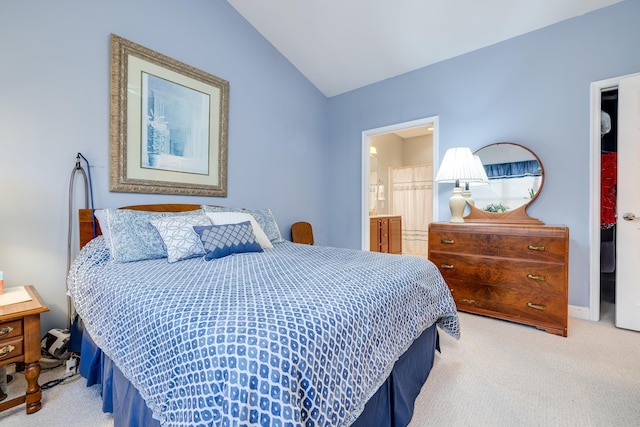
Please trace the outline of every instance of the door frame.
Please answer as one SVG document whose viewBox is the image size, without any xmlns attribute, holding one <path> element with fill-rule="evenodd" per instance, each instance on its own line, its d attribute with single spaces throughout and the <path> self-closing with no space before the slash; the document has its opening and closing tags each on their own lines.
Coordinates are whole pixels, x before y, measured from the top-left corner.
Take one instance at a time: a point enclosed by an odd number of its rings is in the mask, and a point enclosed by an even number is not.
<svg viewBox="0 0 640 427">
<path fill-rule="evenodd" d="M 590 170 L 589 179 L 590 183 L 589 222 L 590 272 L 589 276 L 590 301 L 588 319 L 594 321 L 600 321 L 600 223 L 601 159 L 600 155 L 601 151 L 600 121 L 601 115 L 601 94 L 603 90 L 617 88 L 621 79 L 640 75 L 639 72 L 593 82 L 590 86 Z"/>
<path fill-rule="evenodd" d="M 433 125 L 433 140 L 432 144 L 433 166 L 433 174 L 438 169 L 436 164 L 439 160 L 438 153 L 439 140 L 438 135 L 438 116 L 433 116 L 386 126 L 368 130 L 362 131 L 362 147 L 361 168 L 362 172 L 361 181 L 361 249 L 367 252 L 370 248 L 369 209 L 370 161 L 370 152 L 371 138 L 375 136 L 402 130 L 429 125 Z M 432 218 L 436 218 L 436 212 L 438 212 L 438 208 L 437 204 L 438 200 L 437 194 L 434 190 L 433 195 L 433 207 Z"/>
</svg>

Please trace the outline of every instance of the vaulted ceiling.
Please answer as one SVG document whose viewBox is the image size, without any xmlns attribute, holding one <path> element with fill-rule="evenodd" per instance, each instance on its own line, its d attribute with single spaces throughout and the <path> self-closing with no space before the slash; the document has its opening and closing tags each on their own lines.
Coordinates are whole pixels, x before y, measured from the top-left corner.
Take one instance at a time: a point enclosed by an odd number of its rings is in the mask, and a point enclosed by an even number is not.
<svg viewBox="0 0 640 427">
<path fill-rule="evenodd" d="M 622 0 L 352 0 L 226 0 L 327 97 L 333 96 L 475 50 L 617 3 Z"/>
</svg>

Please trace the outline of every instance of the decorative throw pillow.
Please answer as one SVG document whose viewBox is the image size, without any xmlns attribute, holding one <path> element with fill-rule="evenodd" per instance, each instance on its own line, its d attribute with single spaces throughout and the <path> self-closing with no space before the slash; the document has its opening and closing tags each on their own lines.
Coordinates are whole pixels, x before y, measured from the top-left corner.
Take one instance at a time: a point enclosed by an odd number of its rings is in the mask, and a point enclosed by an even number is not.
<svg viewBox="0 0 640 427">
<path fill-rule="evenodd" d="M 243 212 L 206 212 L 206 214 L 214 225 L 218 225 L 233 224 L 248 221 L 250 221 L 254 233 L 259 244 L 261 245 L 262 249 L 268 249 L 273 247 L 272 243 L 255 218 L 251 214 Z"/>
<path fill-rule="evenodd" d="M 279 243 L 284 241 L 281 235 L 277 224 L 271 210 L 267 208 L 263 209 L 245 209 L 235 208 L 217 207 L 205 205 L 201 205 L 202 209 L 206 212 L 242 212 L 251 214 L 257 221 L 262 229 L 268 237 L 271 243 Z"/>
<path fill-rule="evenodd" d="M 109 238 L 111 243 L 110 254 L 113 260 L 119 262 L 126 262 L 167 257 L 167 252 L 161 237 L 157 230 L 149 221 L 165 217 L 191 215 L 203 215 L 202 209 L 184 212 L 153 212 L 122 209 L 106 209 L 106 215 Z"/>
<path fill-rule="evenodd" d="M 234 224 L 203 226 L 194 226 L 193 228 L 199 236 L 205 251 L 204 259 L 208 261 L 237 253 L 254 252 L 263 252 L 262 248 L 255 238 L 250 220 L 245 222 Z"/>
<path fill-rule="evenodd" d="M 174 216 L 154 219 L 149 222 L 158 230 L 166 248 L 168 261 L 170 263 L 198 256 L 203 256 L 205 252 L 198 234 L 194 231 L 193 226 L 204 226 L 211 225 L 211 221 L 207 215 L 188 215 L 184 216 Z"/>
</svg>

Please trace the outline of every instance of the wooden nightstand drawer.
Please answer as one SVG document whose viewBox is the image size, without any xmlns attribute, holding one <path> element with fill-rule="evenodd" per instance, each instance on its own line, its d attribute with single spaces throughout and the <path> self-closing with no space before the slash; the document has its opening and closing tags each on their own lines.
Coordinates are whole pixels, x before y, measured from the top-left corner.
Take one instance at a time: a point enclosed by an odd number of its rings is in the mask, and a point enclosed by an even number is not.
<svg viewBox="0 0 640 427">
<path fill-rule="evenodd" d="M 23 340 L 22 336 L 11 339 L 3 340 L 0 344 L 0 366 L 5 361 L 9 360 L 22 355 L 23 353 Z"/>
<path fill-rule="evenodd" d="M 12 321 L 4 322 L 0 322 L 0 344 L 6 339 L 18 336 L 22 336 L 23 332 L 22 323 L 22 319 Z"/>
</svg>

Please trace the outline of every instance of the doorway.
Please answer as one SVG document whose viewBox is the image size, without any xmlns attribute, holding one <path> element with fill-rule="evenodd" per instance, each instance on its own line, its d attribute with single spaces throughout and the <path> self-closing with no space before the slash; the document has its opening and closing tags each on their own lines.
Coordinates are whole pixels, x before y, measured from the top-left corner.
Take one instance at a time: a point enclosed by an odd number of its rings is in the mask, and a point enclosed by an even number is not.
<svg viewBox="0 0 640 427">
<path fill-rule="evenodd" d="M 617 152 L 618 100 L 618 87 L 601 90 L 601 110 L 600 177 L 601 186 L 600 197 L 600 319 L 609 323 L 615 323 L 616 277 L 615 269 L 616 265 L 616 205 L 617 183 Z"/>
<path fill-rule="evenodd" d="M 640 229 L 637 225 L 635 214 L 640 201 L 636 183 L 640 181 L 640 172 L 637 167 L 640 151 L 638 140 L 640 125 L 640 73 L 591 83 L 591 165 L 590 181 L 591 185 L 590 200 L 590 291 L 589 320 L 601 320 L 601 312 L 610 312 L 602 310 L 601 303 L 609 303 L 614 311 L 610 318 L 603 319 L 625 329 L 640 330 L 640 289 L 635 285 L 637 277 L 640 272 L 638 243 L 640 239 Z M 604 155 L 615 149 L 615 198 L 613 202 L 602 201 L 602 182 L 606 175 L 602 169 L 605 163 Z M 608 202 L 611 206 L 609 224 L 615 224 L 615 229 L 606 236 L 603 229 L 603 210 Z M 610 266 L 608 270 L 613 273 L 614 295 L 608 289 L 610 284 L 603 280 L 602 268 L 607 266 L 608 261 Z M 605 125 L 607 132 L 615 131 L 615 145 L 603 139 L 603 122 L 611 118 L 611 128 Z M 616 106 L 614 111 L 606 111 L 610 117 L 613 112 L 617 119 L 611 117 L 604 119 L 602 112 L 612 105 Z M 605 252 L 601 245 L 608 240 L 612 240 L 612 251 Z M 613 304 L 600 298 L 606 297 L 608 292 Z M 606 260 L 607 255 L 614 258 Z"/>
<path fill-rule="evenodd" d="M 402 217 L 402 253 L 426 257 L 427 233 L 428 223 L 432 221 L 437 210 L 437 198 L 433 191 L 433 163 L 437 156 L 438 117 L 426 118 L 370 130 L 362 132 L 362 250 L 370 250 L 370 219 L 372 215 L 398 215 Z"/>
<path fill-rule="evenodd" d="M 615 292 L 608 291 L 609 286 L 615 286 L 615 273 L 602 273 L 602 255 L 601 244 L 608 237 L 613 238 L 615 227 L 610 232 L 603 232 L 602 221 L 602 171 L 603 133 L 603 94 L 617 90 L 621 77 L 591 83 L 591 113 L 590 164 L 591 168 L 590 175 L 590 211 L 589 216 L 590 220 L 590 297 L 589 312 L 587 316 L 580 316 L 578 312 L 574 312 L 575 317 L 584 317 L 594 321 L 601 321 L 601 310 L 606 307 L 606 316 L 614 316 L 610 311 L 614 309 L 613 303 L 602 302 L 602 296 L 615 302 Z M 611 141 L 612 134 L 606 138 Z M 616 146 L 617 144 L 617 129 L 616 131 Z M 606 281 L 603 286 L 603 276 Z M 613 249 L 615 255 L 615 243 Z M 606 270 L 612 270 L 611 266 Z"/>
</svg>

